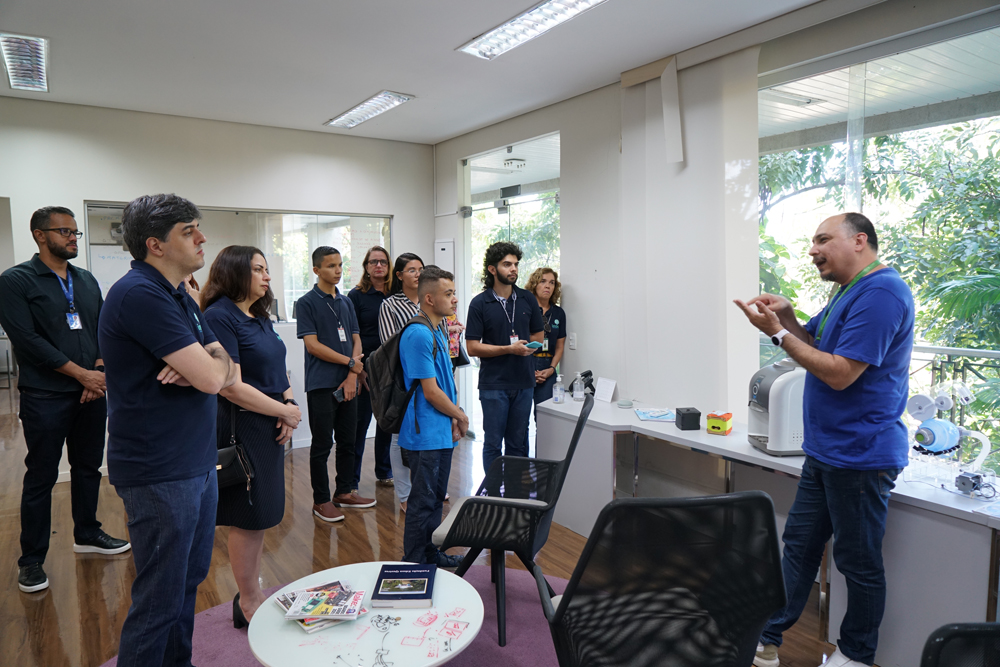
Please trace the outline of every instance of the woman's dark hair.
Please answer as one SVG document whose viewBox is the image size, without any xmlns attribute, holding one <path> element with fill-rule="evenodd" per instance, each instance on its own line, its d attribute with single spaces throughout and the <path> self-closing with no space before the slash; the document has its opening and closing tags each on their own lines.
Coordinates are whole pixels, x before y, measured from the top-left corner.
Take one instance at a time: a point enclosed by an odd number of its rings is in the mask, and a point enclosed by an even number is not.
<svg viewBox="0 0 1000 667">
<path fill-rule="evenodd" d="M 496 267 L 507 255 L 515 255 L 519 261 L 522 257 L 522 252 L 518 245 L 510 242 L 502 241 L 493 244 L 488 247 L 484 255 L 483 276 L 484 289 L 490 289 L 494 286 L 495 276 L 489 272 L 489 267 Z"/>
<path fill-rule="evenodd" d="M 257 247 L 233 245 L 225 248 L 219 252 L 210 269 L 207 283 L 201 293 L 201 307 L 203 311 L 224 296 L 236 303 L 249 299 L 252 276 L 252 260 L 255 255 L 265 256 Z M 249 311 L 253 317 L 269 317 L 270 307 L 275 299 L 269 285 L 266 294 L 251 304 Z"/>
<path fill-rule="evenodd" d="M 392 288 L 389 295 L 403 292 L 403 280 L 396 280 L 396 274 L 402 272 L 408 263 L 415 260 L 420 262 L 423 266 L 423 260 L 417 255 L 413 253 L 403 253 L 397 257 L 394 263 L 392 274 Z"/>
<path fill-rule="evenodd" d="M 363 260 L 363 275 L 356 287 L 363 292 L 367 292 L 372 286 L 371 277 L 368 271 L 368 264 L 372 252 L 382 252 L 385 256 L 386 260 L 389 261 L 390 255 L 386 249 L 380 246 L 373 246 L 367 252 Z M 384 290 L 386 294 L 391 294 L 394 281 L 394 276 L 392 272 L 389 272 L 385 279 Z"/>
<path fill-rule="evenodd" d="M 139 197 L 127 204 L 123 212 L 121 229 L 125 243 L 134 259 L 138 261 L 144 261 L 148 251 L 146 244 L 147 239 L 154 238 L 165 242 L 176 223 L 187 223 L 201 218 L 200 211 L 193 203 L 174 194 L 158 194 Z"/>
</svg>

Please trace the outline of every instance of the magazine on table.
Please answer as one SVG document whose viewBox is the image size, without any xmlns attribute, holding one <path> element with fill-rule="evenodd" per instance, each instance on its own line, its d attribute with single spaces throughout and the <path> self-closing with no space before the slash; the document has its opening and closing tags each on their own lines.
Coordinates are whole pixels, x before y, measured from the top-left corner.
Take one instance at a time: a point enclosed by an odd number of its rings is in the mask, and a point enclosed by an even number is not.
<svg viewBox="0 0 1000 667">
<path fill-rule="evenodd" d="M 365 591 L 355 591 L 342 582 L 337 581 L 297 591 L 286 612 L 285 619 L 353 620 L 360 615 L 364 598 Z"/>
<path fill-rule="evenodd" d="M 335 619 L 310 617 L 302 619 L 288 619 L 294 621 L 301 629 L 307 633 L 312 633 L 350 621 L 352 619 Z M 281 608 L 283 612 L 288 612 L 297 597 L 298 590 L 275 596 L 275 603 Z M 368 608 L 362 608 L 358 616 L 362 616 L 368 613 Z M 349 588 L 351 587 L 345 583 L 343 584 Z"/>
</svg>

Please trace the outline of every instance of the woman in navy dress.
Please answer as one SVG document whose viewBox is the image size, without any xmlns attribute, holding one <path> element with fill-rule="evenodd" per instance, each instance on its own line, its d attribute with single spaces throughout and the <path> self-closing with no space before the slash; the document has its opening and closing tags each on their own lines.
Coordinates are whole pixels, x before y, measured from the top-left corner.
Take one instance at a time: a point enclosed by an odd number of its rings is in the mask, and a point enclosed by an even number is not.
<svg viewBox="0 0 1000 667">
<path fill-rule="evenodd" d="M 567 329 L 565 312 L 558 304 L 561 299 L 561 285 L 556 271 L 548 266 L 535 270 L 531 275 L 525 288 L 534 295 L 541 309 L 544 329 L 543 346 L 534 353 L 535 375 L 534 401 L 535 405 L 552 398 L 554 385 L 556 380 L 557 367 L 562 360 Z"/>
<path fill-rule="evenodd" d="M 221 251 L 211 267 L 207 283 L 201 293 L 205 320 L 238 367 L 238 382 L 220 392 L 217 425 L 218 442 L 226 445 L 230 439 L 232 413 L 236 413 L 236 435 L 251 461 L 255 474 L 249 493 L 245 486 L 237 485 L 219 490 L 217 525 L 230 526 L 228 544 L 229 556 L 239 591 L 233 602 L 234 627 L 244 627 L 265 599 L 258 582 L 265 530 L 281 522 L 284 512 L 285 493 L 284 476 L 284 448 L 301 419 L 301 413 L 292 395 L 285 368 L 285 345 L 274 329 L 268 312 L 274 299 L 269 286 L 270 278 L 263 253 L 257 248 L 245 246 L 228 246 Z"/>
</svg>

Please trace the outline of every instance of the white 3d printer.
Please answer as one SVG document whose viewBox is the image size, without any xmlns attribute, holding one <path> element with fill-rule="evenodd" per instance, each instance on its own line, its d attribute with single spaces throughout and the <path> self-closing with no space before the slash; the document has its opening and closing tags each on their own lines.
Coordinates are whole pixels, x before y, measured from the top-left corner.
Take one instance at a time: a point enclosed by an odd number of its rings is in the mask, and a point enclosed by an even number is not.
<svg viewBox="0 0 1000 667">
<path fill-rule="evenodd" d="M 770 455 L 781 456 L 803 455 L 802 446 L 804 437 L 803 418 L 803 394 L 806 370 L 791 358 L 763 367 L 753 375 L 749 388 L 749 442 L 758 449 Z"/>
</svg>

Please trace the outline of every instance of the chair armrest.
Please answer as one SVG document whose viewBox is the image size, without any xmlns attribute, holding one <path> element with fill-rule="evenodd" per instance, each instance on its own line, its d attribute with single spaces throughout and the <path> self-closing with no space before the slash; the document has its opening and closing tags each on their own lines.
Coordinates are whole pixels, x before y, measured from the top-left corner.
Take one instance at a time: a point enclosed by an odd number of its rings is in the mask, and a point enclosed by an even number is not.
<svg viewBox="0 0 1000 667">
<path fill-rule="evenodd" d="M 550 624 L 554 622 L 556 611 L 552 603 L 552 599 L 549 594 L 548 589 L 548 585 L 544 577 L 541 567 L 536 564 L 533 570 L 533 573 L 539 593 L 543 612 L 547 620 Z"/>
</svg>

